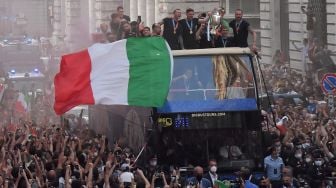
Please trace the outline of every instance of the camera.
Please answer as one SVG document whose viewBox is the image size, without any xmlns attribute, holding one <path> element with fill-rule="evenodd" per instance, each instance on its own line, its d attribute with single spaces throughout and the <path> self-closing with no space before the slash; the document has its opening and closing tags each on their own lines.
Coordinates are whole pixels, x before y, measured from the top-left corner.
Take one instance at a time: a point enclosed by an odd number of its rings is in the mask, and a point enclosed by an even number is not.
<svg viewBox="0 0 336 188">
<path fill-rule="evenodd" d="M 116 155 L 116 162 L 119 163 L 122 161 L 121 155 Z"/>
<path fill-rule="evenodd" d="M 234 185 L 239 186 L 243 184 L 243 180 L 240 178 L 238 178 L 232 182 Z"/>
<path fill-rule="evenodd" d="M 171 176 L 171 182 L 173 182 L 173 183 L 177 181 L 177 180 L 176 176 Z"/>
<path fill-rule="evenodd" d="M 195 182 L 191 181 L 190 181 L 187 186 L 188 187 L 194 187 L 195 186 Z"/>
<path fill-rule="evenodd" d="M 124 182 L 123 185 L 124 183 L 124 188 L 131 188 L 131 183 L 129 182 Z"/>
<path fill-rule="evenodd" d="M 19 173 L 22 174 L 23 172 L 23 166 L 20 166 L 19 169 Z"/>
</svg>

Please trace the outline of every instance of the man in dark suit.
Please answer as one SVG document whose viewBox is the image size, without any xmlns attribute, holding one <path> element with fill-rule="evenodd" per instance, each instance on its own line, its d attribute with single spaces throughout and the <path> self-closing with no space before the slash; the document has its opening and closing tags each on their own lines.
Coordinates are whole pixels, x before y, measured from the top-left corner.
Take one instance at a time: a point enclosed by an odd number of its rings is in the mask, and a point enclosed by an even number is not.
<svg viewBox="0 0 336 188">
<path fill-rule="evenodd" d="M 211 187 L 214 187 L 214 184 L 217 179 L 218 181 L 218 176 L 216 172 L 217 172 L 217 164 L 216 160 L 212 159 L 210 159 L 208 164 L 209 172 L 204 175 L 204 178 L 209 180 L 211 184 Z"/>
</svg>

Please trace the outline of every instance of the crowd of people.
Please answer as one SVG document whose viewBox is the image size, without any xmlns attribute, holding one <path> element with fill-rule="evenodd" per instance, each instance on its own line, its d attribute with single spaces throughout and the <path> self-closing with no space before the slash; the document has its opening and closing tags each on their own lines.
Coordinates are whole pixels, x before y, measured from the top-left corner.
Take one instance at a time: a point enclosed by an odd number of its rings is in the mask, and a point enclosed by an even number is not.
<svg viewBox="0 0 336 188">
<path fill-rule="evenodd" d="M 269 154 L 264 160 L 266 175 L 274 187 L 281 187 L 286 180 L 290 180 L 291 185 L 288 187 L 299 187 L 304 185 L 312 187 L 326 187 L 328 182 L 333 180 L 335 176 L 336 164 L 335 156 L 336 152 L 336 143 L 334 138 L 335 128 L 335 112 L 333 104 L 334 96 L 324 94 L 319 84 L 314 81 L 314 74 L 305 74 L 299 73 L 285 65 L 280 63 L 279 57 L 274 58 L 273 65 L 267 68 L 263 71 L 269 92 L 278 97 L 274 97 L 274 105 L 264 109 L 264 113 L 267 117 L 263 125 L 265 144 L 265 148 Z M 269 122 L 273 122 L 273 116 L 276 121 L 278 126 L 270 126 Z"/>
<path fill-rule="evenodd" d="M 103 135 L 97 134 L 88 128 L 87 124 L 79 120 L 74 130 L 69 127 L 69 120 L 56 123 L 50 119 L 51 113 L 51 106 L 48 102 L 48 95 L 35 96 L 35 111 L 31 111 L 38 117 L 25 114 L 16 116 L 19 121 L 14 125 L 9 123 L 13 120 L 6 118 L 22 112 L 8 111 L 4 108 L 0 109 L 1 118 L 0 143 L 0 187 L 123 187 L 144 187 L 148 188 L 165 187 L 229 187 L 231 183 L 224 180 L 218 171 L 216 160 L 210 160 L 208 165 L 202 164 L 193 168 L 193 173 L 187 175 L 184 170 L 174 167 L 159 166 L 160 162 L 155 155 L 150 156 L 148 160 L 138 164 L 139 157 L 128 147 L 118 142 L 113 143 Z M 262 177 L 257 179 L 252 176 L 252 169 L 242 167 L 237 174 L 238 179 L 233 183 L 236 187 L 258 187 L 273 188 L 326 187 L 336 176 L 336 126 L 335 112 L 334 108 L 330 108 L 330 100 L 323 95 L 319 86 L 312 80 L 316 79 L 308 72 L 313 70 L 306 69 L 306 74 L 298 73 L 287 67 L 280 55 L 276 55 L 272 66 L 264 68 L 265 83 L 270 93 L 302 95 L 307 101 L 288 100 L 285 96 L 275 99 L 274 104 L 264 108 L 263 113 L 265 118 L 262 123 L 264 144 L 267 155 L 264 160 L 264 173 Z M 243 11 L 238 8 L 235 13 L 235 19 L 228 23 L 224 18 L 225 10 L 220 8 L 221 24 L 214 33 L 210 34 L 211 28 L 207 28 L 207 22 L 212 13 L 201 13 L 198 18 L 194 18 L 194 10 L 186 9 L 186 19 L 181 19 L 181 9 L 174 10 L 173 17 L 164 19 L 162 23 L 154 23 L 151 28 L 143 25 L 139 17 L 138 21 L 130 22 L 130 18 L 123 14 L 123 7 L 118 7 L 117 12 L 111 15 L 111 25 L 101 24 L 101 32 L 105 34 L 102 42 L 111 42 L 125 38 L 143 36 L 163 36 L 173 50 L 237 46 L 242 47 L 248 47 L 247 41 L 248 33 L 252 33 L 253 39 L 252 49 L 256 50 L 256 36 L 249 23 L 242 19 Z M 14 105 L 14 98 L 18 93 L 9 93 L 7 88 L 6 104 L 2 102 L 1 107 Z M 303 58 L 308 57 L 308 40 L 301 50 L 304 54 Z M 325 62 L 318 55 L 313 60 Z M 274 118 L 277 122 L 276 126 L 272 124 Z M 228 35 L 232 30 L 233 36 Z"/>
<path fill-rule="evenodd" d="M 308 38 L 304 39 L 300 48 L 294 41 L 292 44 L 297 50 L 301 52 L 301 57 L 303 72 L 298 72 L 290 68 L 288 61 L 288 57 L 280 49 L 274 54 L 272 65 L 264 67 L 263 73 L 266 87 L 273 96 L 274 104 L 265 108 L 263 113 L 266 117 L 263 126 L 265 150 L 269 155 L 265 157 L 264 161 L 265 177 L 262 181 L 275 187 L 334 187 L 336 174 L 336 143 L 334 138 L 336 118 L 335 120 L 334 96 L 323 93 L 320 83 L 323 74 L 335 71 L 335 65 L 330 56 L 331 51 L 326 48 L 322 41 L 317 38 L 312 29 L 312 7 L 301 7 L 302 11 L 308 15 L 310 21 L 307 25 Z M 275 121 L 276 127 L 271 122 Z"/>
</svg>

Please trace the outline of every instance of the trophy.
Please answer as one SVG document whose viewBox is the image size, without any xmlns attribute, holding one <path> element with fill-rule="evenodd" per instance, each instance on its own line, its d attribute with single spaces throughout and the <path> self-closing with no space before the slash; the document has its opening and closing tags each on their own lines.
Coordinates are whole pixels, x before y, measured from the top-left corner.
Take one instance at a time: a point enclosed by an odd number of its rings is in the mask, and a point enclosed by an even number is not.
<svg viewBox="0 0 336 188">
<path fill-rule="evenodd" d="M 208 37 L 207 37 L 209 42 L 211 39 L 210 40 L 210 35 L 216 35 L 216 30 L 221 24 L 221 18 L 220 11 L 218 9 L 214 9 L 212 12 L 208 22 L 208 29 L 207 27 L 208 32 L 207 33 Z"/>
<path fill-rule="evenodd" d="M 211 16 L 209 21 L 210 21 L 211 28 L 210 32 L 213 36 L 214 35 L 216 34 L 216 30 L 221 24 L 221 17 L 220 12 L 216 9 L 215 8 L 212 12 Z"/>
</svg>

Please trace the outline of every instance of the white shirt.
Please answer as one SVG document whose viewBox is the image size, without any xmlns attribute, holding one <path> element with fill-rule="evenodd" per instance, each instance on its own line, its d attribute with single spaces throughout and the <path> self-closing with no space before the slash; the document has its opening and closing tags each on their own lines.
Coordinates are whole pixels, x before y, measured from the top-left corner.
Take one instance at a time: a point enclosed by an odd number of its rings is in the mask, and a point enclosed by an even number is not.
<svg viewBox="0 0 336 188">
<path fill-rule="evenodd" d="M 131 183 L 134 178 L 134 175 L 130 172 L 123 172 L 123 174 L 122 172 L 120 176 L 121 182 L 124 182 Z"/>
<path fill-rule="evenodd" d="M 218 175 L 217 174 L 213 175 L 213 174 L 209 172 L 210 177 L 213 184 L 214 185 L 215 184 L 215 180 L 219 179 L 218 178 Z"/>
</svg>

